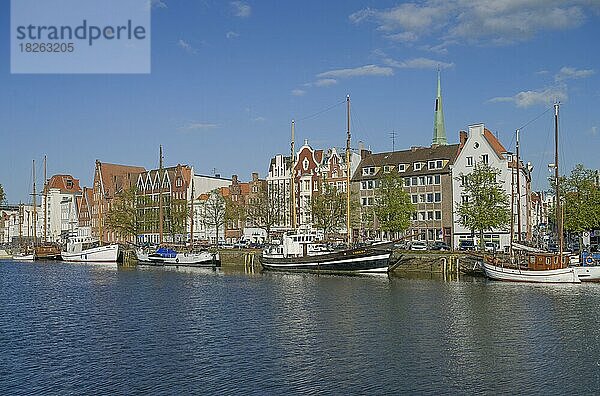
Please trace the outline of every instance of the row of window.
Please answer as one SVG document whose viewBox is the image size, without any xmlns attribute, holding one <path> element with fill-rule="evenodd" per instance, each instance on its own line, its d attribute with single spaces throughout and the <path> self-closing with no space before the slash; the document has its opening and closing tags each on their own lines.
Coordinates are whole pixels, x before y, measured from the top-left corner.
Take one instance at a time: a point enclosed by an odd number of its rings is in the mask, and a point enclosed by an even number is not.
<svg viewBox="0 0 600 396">
<path fill-rule="evenodd" d="M 441 185 L 441 175 L 436 175 L 419 176 L 409 177 L 404 177 L 404 187 L 416 186 L 437 185 Z"/>
<path fill-rule="evenodd" d="M 472 156 L 468 156 L 467 158 L 466 156 L 466 165 L 467 167 L 471 167 L 474 166 L 474 159 Z M 489 158 L 488 154 L 484 154 L 482 155 L 481 156 L 481 162 L 484 164 L 489 164 Z"/>
<path fill-rule="evenodd" d="M 430 170 L 435 169 L 442 169 L 445 164 L 445 160 L 431 160 L 426 163 L 424 162 L 416 162 L 412 164 L 414 171 L 418 171 L 423 170 L 426 164 L 428 169 Z M 362 176 L 368 176 L 376 174 L 376 166 L 370 166 L 368 167 L 362 167 Z M 409 164 L 398 164 L 398 172 L 405 172 L 408 168 Z M 385 173 L 390 172 L 397 167 L 394 165 L 384 165 L 383 169 Z"/>
<path fill-rule="evenodd" d="M 412 215 L 412 220 L 416 221 L 437 220 L 441 220 L 442 218 L 442 214 L 441 210 L 436 210 L 434 211 L 424 211 L 414 212 Z"/>
<path fill-rule="evenodd" d="M 413 204 L 424 203 L 438 203 L 442 201 L 441 192 L 437 192 L 433 193 L 411 194 L 411 200 Z"/>
</svg>

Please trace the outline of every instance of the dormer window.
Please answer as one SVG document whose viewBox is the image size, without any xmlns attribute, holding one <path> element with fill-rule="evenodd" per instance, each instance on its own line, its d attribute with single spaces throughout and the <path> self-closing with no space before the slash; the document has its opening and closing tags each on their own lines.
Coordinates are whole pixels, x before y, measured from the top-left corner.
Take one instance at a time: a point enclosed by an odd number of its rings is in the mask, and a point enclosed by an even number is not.
<svg viewBox="0 0 600 396">
<path fill-rule="evenodd" d="M 362 169 L 362 174 L 363 176 L 374 175 L 375 173 L 375 167 L 365 167 L 363 168 Z"/>
<path fill-rule="evenodd" d="M 418 162 L 416 162 L 413 164 L 413 168 L 416 172 L 417 171 L 421 170 L 422 167 L 422 163 Z"/>
<path fill-rule="evenodd" d="M 394 168 L 394 166 L 392 165 L 385 165 L 384 168 L 384 173 L 390 173 Z"/>
<path fill-rule="evenodd" d="M 406 170 L 406 164 L 399 164 L 398 167 L 398 172 L 405 172 Z"/>
</svg>

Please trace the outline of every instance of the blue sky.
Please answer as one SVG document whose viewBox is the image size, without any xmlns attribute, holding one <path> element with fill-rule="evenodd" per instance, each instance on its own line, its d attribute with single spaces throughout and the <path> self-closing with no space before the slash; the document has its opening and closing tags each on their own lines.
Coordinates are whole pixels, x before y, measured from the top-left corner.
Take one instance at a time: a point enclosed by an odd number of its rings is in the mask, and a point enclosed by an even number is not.
<svg viewBox="0 0 600 396">
<path fill-rule="evenodd" d="M 191 163 L 200 174 L 238 175 L 246 181 L 254 170 L 264 177 L 273 154 L 289 152 L 290 120 L 295 117 L 298 143 L 307 138 L 316 149 L 345 146 L 345 106 L 341 102 L 351 94 L 353 147 L 361 140 L 374 151 L 392 150 L 391 131 L 396 133 L 396 149 L 431 144 L 437 66 L 441 67 L 446 131 L 450 142 L 457 142 L 459 130 L 483 121 L 509 149 L 514 147 L 514 130 L 541 115 L 557 97 L 562 103 L 561 118 L 563 173 L 579 162 L 590 168 L 600 168 L 600 110 L 600 55 L 596 41 L 600 34 L 600 2 L 591 0 L 566 1 L 466 0 L 396 2 L 392 1 L 230 1 L 163 0 L 152 2 L 152 72 L 148 75 L 10 75 L 9 1 L 0 3 L 0 159 L 0 180 L 10 202 L 27 201 L 31 180 L 31 158 L 40 164 L 44 154 L 48 155 L 48 174 L 69 173 L 90 186 L 95 160 L 157 168 L 159 143 L 164 146 L 166 164 Z M 533 163 L 535 188 L 546 188 L 547 164 L 553 161 L 552 114 L 548 112 L 522 130 L 523 160 Z"/>
</svg>

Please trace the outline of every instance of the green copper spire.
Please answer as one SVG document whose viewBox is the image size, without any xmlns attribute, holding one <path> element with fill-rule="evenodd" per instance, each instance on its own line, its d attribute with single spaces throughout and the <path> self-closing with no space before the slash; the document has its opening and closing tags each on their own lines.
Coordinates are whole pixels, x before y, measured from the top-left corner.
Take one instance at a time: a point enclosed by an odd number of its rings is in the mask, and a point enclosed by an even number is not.
<svg viewBox="0 0 600 396">
<path fill-rule="evenodd" d="M 437 93 L 435 103 L 434 126 L 434 132 L 433 136 L 432 145 L 447 145 L 447 140 L 445 130 L 443 111 L 442 103 L 441 88 L 441 82 L 440 71 L 438 67 Z"/>
</svg>

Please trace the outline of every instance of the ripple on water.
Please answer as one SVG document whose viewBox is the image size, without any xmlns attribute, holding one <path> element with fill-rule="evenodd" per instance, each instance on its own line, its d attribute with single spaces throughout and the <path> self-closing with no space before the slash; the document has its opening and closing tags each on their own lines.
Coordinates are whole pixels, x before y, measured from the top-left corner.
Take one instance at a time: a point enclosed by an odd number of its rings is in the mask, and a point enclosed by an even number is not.
<svg viewBox="0 0 600 396">
<path fill-rule="evenodd" d="M 0 394 L 61 393 L 87 394 L 104 393 L 300 394 L 489 393 L 595 393 L 600 386 L 598 311 L 600 303 L 600 285 L 534 286 L 479 281 L 444 283 L 438 280 L 281 274 L 248 275 L 206 271 L 169 271 L 153 268 L 121 270 L 113 266 L 43 263 L 0 262 Z"/>
</svg>

